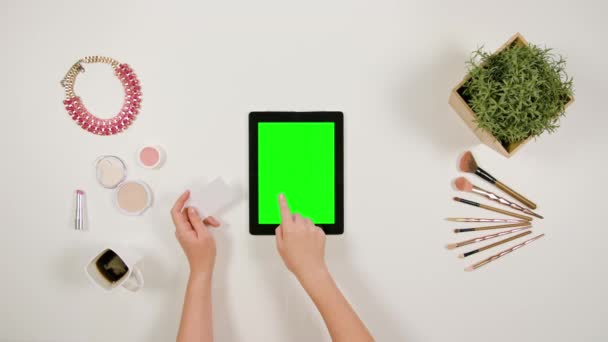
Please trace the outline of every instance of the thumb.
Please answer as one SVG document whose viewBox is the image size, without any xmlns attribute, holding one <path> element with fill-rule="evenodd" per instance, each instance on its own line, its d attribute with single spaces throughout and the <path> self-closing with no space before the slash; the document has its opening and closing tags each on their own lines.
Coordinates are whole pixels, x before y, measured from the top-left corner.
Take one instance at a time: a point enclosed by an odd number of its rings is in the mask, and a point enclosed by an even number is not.
<svg viewBox="0 0 608 342">
<path fill-rule="evenodd" d="M 196 232 L 198 236 L 205 233 L 207 230 L 207 228 L 200 216 L 195 208 L 191 207 L 189 207 L 187 213 L 188 211 L 188 218 L 192 226 Z"/>
</svg>

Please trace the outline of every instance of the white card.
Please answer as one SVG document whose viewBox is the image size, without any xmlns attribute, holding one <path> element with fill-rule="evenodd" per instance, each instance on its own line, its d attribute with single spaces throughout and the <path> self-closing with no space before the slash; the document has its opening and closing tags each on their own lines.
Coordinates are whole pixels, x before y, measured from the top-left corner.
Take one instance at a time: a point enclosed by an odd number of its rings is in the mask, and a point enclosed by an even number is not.
<svg viewBox="0 0 608 342">
<path fill-rule="evenodd" d="M 204 217 L 216 215 L 227 209 L 232 205 L 236 204 L 241 197 L 240 191 L 237 187 L 228 185 L 221 177 L 219 177 L 207 184 L 202 186 L 198 185 L 193 186 L 191 189 L 190 199 L 186 205 L 196 208 L 201 216 Z"/>
</svg>

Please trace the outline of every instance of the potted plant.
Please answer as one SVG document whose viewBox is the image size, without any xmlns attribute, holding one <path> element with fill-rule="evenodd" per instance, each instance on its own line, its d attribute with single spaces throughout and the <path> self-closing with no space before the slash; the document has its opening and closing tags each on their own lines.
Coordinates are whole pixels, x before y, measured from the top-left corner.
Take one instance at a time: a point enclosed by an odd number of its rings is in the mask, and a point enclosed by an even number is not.
<svg viewBox="0 0 608 342">
<path fill-rule="evenodd" d="M 559 117 L 565 114 L 565 110 L 574 100 L 572 79 L 565 73 L 565 60 L 560 56 L 554 55 L 550 49 L 542 48 L 528 43 L 521 34 L 517 33 L 493 54 L 479 50 L 473 52 L 471 59 L 467 62 L 468 74 L 451 92 L 449 103 L 482 142 L 507 157 L 512 156 L 526 143 L 546 131 L 552 132 L 559 127 Z"/>
</svg>

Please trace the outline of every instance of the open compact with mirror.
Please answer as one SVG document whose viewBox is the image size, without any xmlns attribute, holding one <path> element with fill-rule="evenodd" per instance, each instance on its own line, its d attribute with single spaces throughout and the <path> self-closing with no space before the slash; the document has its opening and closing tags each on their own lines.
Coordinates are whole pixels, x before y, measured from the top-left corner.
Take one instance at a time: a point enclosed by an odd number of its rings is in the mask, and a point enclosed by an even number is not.
<svg viewBox="0 0 608 342">
<path fill-rule="evenodd" d="M 141 215 L 152 205 L 153 197 L 151 189 L 145 182 L 137 180 L 127 180 L 127 168 L 125 163 L 117 156 L 106 155 L 98 158 L 95 163 L 97 181 L 103 187 L 109 189 L 114 189 L 114 204 L 124 215 Z"/>
</svg>

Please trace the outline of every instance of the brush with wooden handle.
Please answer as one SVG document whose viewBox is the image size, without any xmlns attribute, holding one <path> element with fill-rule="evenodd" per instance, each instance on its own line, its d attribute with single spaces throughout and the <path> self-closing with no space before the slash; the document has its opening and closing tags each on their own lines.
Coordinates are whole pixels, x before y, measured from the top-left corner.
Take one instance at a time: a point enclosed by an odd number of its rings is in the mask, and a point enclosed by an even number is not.
<svg viewBox="0 0 608 342">
<path fill-rule="evenodd" d="M 498 208 L 479 203 L 465 199 L 457 197 L 452 198 L 458 202 L 464 203 L 470 205 L 478 207 L 506 215 L 518 218 L 527 221 L 531 221 L 532 219 L 531 217 L 519 214 Z"/>
<path fill-rule="evenodd" d="M 483 189 L 474 185 L 468 180 L 464 177 L 458 177 L 454 182 L 455 187 L 460 191 L 469 192 L 475 193 L 485 197 L 493 201 L 497 202 L 538 218 L 543 219 L 543 216 L 536 213 L 527 208 L 523 207 L 500 196 L 496 194 L 489 191 Z"/>
<path fill-rule="evenodd" d="M 494 185 L 500 189 L 504 191 L 517 200 L 532 210 L 537 208 L 536 204 L 517 192 L 498 180 L 487 172 L 478 166 L 471 152 L 468 151 L 461 157 L 459 165 L 461 171 L 475 174 Z"/>
<path fill-rule="evenodd" d="M 527 222 L 526 220 L 516 219 L 498 218 L 500 219 L 492 218 L 472 218 L 450 217 L 445 219 L 448 221 L 457 222 L 466 222 L 487 223 L 518 223 Z"/>
<path fill-rule="evenodd" d="M 453 230 L 455 234 L 456 233 L 472 232 L 479 231 L 491 230 L 508 228 L 525 227 L 531 227 L 531 223 L 528 221 L 524 221 L 524 222 L 512 224 L 497 225 L 491 226 L 487 226 L 471 228 L 457 228 Z"/>
<path fill-rule="evenodd" d="M 483 236 L 459 242 L 446 245 L 446 248 L 451 250 L 452 249 L 479 242 L 509 234 L 514 233 L 528 229 L 530 228 L 528 227 L 520 227 L 522 228 L 517 228 L 510 230 Z"/>
<path fill-rule="evenodd" d="M 469 256 L 500 245 L 514 240 L 532 233 L 532 231 L 527 231 L 516 235 L 496 242 L 479 248 L 468 252 L 463 253 L 458 256 L 460 258 L 465 258 Z"/>
</svg>

